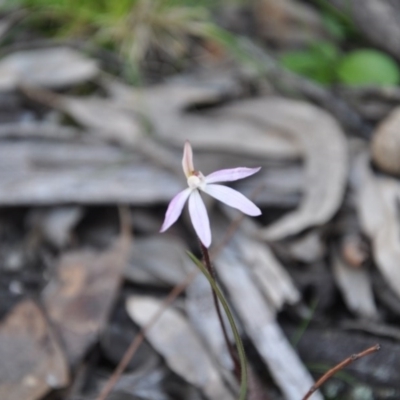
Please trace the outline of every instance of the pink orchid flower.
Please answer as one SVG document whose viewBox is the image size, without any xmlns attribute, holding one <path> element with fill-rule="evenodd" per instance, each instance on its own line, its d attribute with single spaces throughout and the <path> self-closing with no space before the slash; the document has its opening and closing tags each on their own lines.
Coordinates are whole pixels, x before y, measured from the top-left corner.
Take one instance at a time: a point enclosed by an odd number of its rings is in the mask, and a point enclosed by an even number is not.
<svg viewBox="0 0 400 400">
<path fill-rule="evenodd" d="M 203 201 L 200 195 L 199 190 L 203 191 L 218 200 L 251 216 L 257 216 L 261 214 L 261 210 L 252 202 L 239 192 L 231 188 L 213 183 L 236 181 L 252 175 L 258 172 L 261 167 L 255 168 L 246 168 L 242 167 L 238 168 L 218 170 L 210 174 L 205 177 L 201 172 L 194 169 L 193 162 L 193 155 L 190 143 L 186 141 L 184 148 L 182 164 L 187 181 L 189 187 L 176 195 L 171 201 L 168 207 L 163 225 L 159 232 L 164 232 L 175 223 L 181 214 L 187 199 L 189 199 L 189 211 L 191 220 L 196 233 L 199 238 L 205 247 L 209 247 L 211 243 L 211 232 L 209 218 Z"/>
</svg>

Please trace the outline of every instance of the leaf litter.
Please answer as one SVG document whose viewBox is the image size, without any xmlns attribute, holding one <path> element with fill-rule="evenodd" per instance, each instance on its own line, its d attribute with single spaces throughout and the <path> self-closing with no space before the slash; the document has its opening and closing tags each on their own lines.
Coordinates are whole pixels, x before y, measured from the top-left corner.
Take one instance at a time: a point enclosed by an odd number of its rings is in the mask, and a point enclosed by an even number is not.
<svg viewBox="0 0 400 400">
<path fill-rule="evenodd" d="M 60 257 L 50 257 L 48 248 L 43 254 L 51 268 L 45 287 L 38 291 L 49 320 L 44 319 L 41 310 L 31 302 L 13 309 L 0 328 L 0 351 L 11 351 L 15 346 L 7 327 L 22 307 L 28 308 L 55 350 L 49 365 L 56 363 L 57 382 L 36 375 L 41 367 L 25 382 L 38 384 L 25 398 L 24 385 L 12 388 L 19 400 L 39 400 L 50 390 L 68 385 L 68 373 L 87 361 L 90 375 L 93 370 L 86 358 L 100 341 L 102 355 L 114 366 L 121 357 L 122 350 L 114 351 L 121 334 L 113 336 L 105 329 L 111 322 L 118 333 L 125 326 L 113 308 L 121 306 L 127 297 L 127 311 L 138 326 L 145 326 L 154 311 L 160 307 L 165 290 L 182 282 L 193 268 L 185 257 L 185 248 L 194 244 L 183 223 L 169 236 L 152 236 L 163 214 L 158 210 L 185 186 L 175 171 L 180 168 L 176 155 L 184 140 L 189 139 L 200 153 L 198 161 L 209 168 L 252 163 L 263 166 L 264 174 L 242 184 L 243 192 L 249 196 L 259 185 L 265 185 L 259 194 L 259 205 L 274 215 L 255 223 L 245 220 L 215 261 L 222 286 L 228 293 L 243 334 L 256 349 L 262 365 L 267 367 L 282 396 L 287 399 L 299 399 L 313 384 L 312 378 L 282 330 L 280 317 L 289 306 L 297 317 L 304 315 L 304 297 L 294 269 L 316 270 L 325 258 L 331 259 L 331 270 L 348 308 L 358 316 L 373 320 L 383 315 L 376 307 L 369 268 L 354 269 L 329 243 L 337 238 L 325 232 L 334 231 L 335 215 L 350 204 L 356 207 L 361 228 L 371 241 L 373 259 L 390 288 L 400 297 L 400 286 L 397 272 L 399 225 L 397 215 L 399 194 L 398 181 L 372 171 L 366 158 L 358 162 L 353 197 L 347 196 L 349 142 L 334 118 L 320 108 L 302 101 L 285 99 L 274 93 L 250 99 L 241 79 L 230 73 L 204 78 L 186 76 L 150 87 L 134 89 L 103 74 L 96 62 L 68 47 L 15 52 L 0 60 L 0 86 L 5 96 L 16 95 L 46 110 L 39 112 L 33 107 L 25 116 L 10 117 L 0 123 L 0 204 L 4 206 L 28 205 L 33 211 L 26 226 L 44 236 L 40 246 L 48 246 Z M 123 375 L 112 396 L 118 399 L 135 397 L 168 399 L 172 396 L 164 391 L 164 381 L 172 371 L 197 388 L 208 398 L 235 398 L 228 370 L 230 365 L 211 305 L 201 298 L 207 293 L 203 277 L 198 276 L 187 289 L 185 300 L 168 309 L 146 336 L 152 346 L 166 361 L 167 366 L 160 367 L 159 357 L 150 356 L 145 375 L 139 375 L 144 363 L 138 361 Z M 123 246 L 109 230 L 105 235 L 112 245 L 108 250 L 82 247 L 81 228 L 97 231 L 88 211 L 92 206 L 129 203 L 133 209 L 135 239 Z M 27 349 L 14 360 L 21 369 L 37 346 L 34 335 L 23 339 Z M 98 84 L 93 93 L 78 96 L 67 88 L 87 82 Z M 214 204 L 210 202 L 214 215 L 212 225 L 226 226 Z M 95 367 L 96 389 L 104 383 L 104 369 Z M 155 384 L 139 388 L 138 376 Z M 310 331 L 313 344 L 323 337 Z M 10 385 L 7 377 L 1 380 L 0 389 Z M 139 331 L 130 329 L 125 342 Z M 320 21 L 314 22 L 319 35 Z M 191 351 L 182 351 L 185 342 Z M 38 210 L 43 204 L 53 208 Z M 309 18 L 301 12 L 296 18 Z M 106 331 L 108 340 L 99 338 Z M 334 295 L 328 291 L 329 303 Z"/>
<path fill-rule="evenodd" d="M 334 278 L 345 299 L 346 303 L 351 311 L 353 311 L 356 315 L 372 320 L 378 318 L 378 311 L 374 299 L 370 277 L 367 270 L 362 267 L 357 268 L 349 265 L 344 261 L 337 251 L 334 250 L 332 264 Z"/>
<path fill-rule="evenodd" d="M 2 322 L 0 326 L 0 352 L 2 361 L 0 371 L 0 394 L 2 398 L 12 400 L 38 400 L 51 391 L 65 387 L 69 382 L 69 373 L 67 361 L 62 346 L 59 342 L 56 335 L 40 307 L 31 300 L 25 300 L 16 305 Z"/>
<path fill-rule="evenodd" d="M 62 340 L 70 365 L 76 365 L 86 353 L 89 347 L 95 343 L 106 322 L 116 297 L 129 251 L 129 238 L 122 237 L 115 242 L 112 248 L 101 253 L 85 250 L 67 253 L 63 255 L 56 269 L 56 273 L 43 292 L 43 302 L 51 321 Z"/>
<path fill-rule="evenodd" d="M 311 226 L 322 224 L 329 220 L 341 205 L 346 184 L 347 174 L 347 143 L 343 132 L 334 119 L 323 111 L 305 103 L 276 98 L 268 98 L 262 101 L 258 100 L 251 101 L 241 105 L 237 104 L 232 111 L 242 116 L 256 120 L 290 137 L 297 142 L 305 158 L 305 192 L 299 208 L 261 231 L 262 237 L 269 240 L 278 240 L 290 235 L 294 235 Z"/>
<path fill-rule="evenodd" d="M 360 155 L 355 168 L 358 175 L 357 209 L 362 229 L 371 240 L 373 256 L 377 266 L 386 280 L 387 283 L 398 296 L 400 296 L 400 274 L 397 266 L 400 253 L 400 228 L 398 220 L 398 204 L 400 193 L 400 186 L 398 181 L 394 179 L 386 177 L 379 177 L 374 175 L 369 165 L 369 156 L 365 153 Z"/>
<path fill-rule="evenodd" d="M 155 325 L 148 331 L 147 338 L 152 344 L 164 357 L 170 368 L 184 378 L 189 382 L 202 389 L 208 399 L 235 399 L 234 395 L 227 388 L 223 383 L 223 379 L 211 355 L 205 348 L 186 319 L 177 311 L 171 308 L 164 312 Z M 130 297 L 127 302 L 127 311 L 134 321 L 143 327 L 149 322 L 151 317 L 156 313 L 161 305 L 161 302 L 154 298 L 150 297 Z M 190 349 L 190 352 L 183 353 L 181 349 Z"/>
<path fill-rule="evenodd" d="M 313 383 L 313 379 L 303 365 L 289 342 L 284 335 L 276 321 L 275 316 L 277 309 L 282 306 L 282 300 L 275 303 L 268 299 L 268 294 L 274 301 L 274 296 L 266 289 L 260 290 L 259 279 L 256 273 L 256 267 L 247 261 L 249 255 L 243 252 L 240 239 L 235 237 L 231 243 L 223 249 L 215 261 L 217 272 L 229 295 L 247 334 L 251 339 L 261 357 L 268 367 L 270 372 L 287 400 L 298 399 L 300 393 L 305 393 Z M 269 268 L 272 276 L 279 271 L 279 265 L 272 259 L 274 263 L 263 264 L 262 268 Z M 290 287 L 291 280 L 283 274 L 286 279 L 284 284 L 278 277 L 275 284 L 280 285 L 281 295 L 286 291 L 285 284 Z M 285 292 L 290 301 L 296 301 L 296 293 Z M 226 226 L 226 222 L 219 220 L 218 229 Z M 279 292 L 279 286 L 275 292 L 275 297 Z M 286 368 L 288 362 L 291 366 L 290 370 Z M 316 398 L 323 399 L 317 393 Z M 252 317 L 257 314 L 257 318 Z"/>
</svg>

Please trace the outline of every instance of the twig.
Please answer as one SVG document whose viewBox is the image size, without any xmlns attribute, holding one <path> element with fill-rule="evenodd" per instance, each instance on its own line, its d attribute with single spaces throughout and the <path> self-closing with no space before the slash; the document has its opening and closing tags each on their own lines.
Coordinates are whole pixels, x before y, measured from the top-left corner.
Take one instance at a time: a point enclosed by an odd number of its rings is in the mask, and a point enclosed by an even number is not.
<svg viewBox="0 0 400 400">
<path fill-rule="evenodd" d="M 352 355 L 344 360 L 328 371 L 314 384 L 303 398 L 302 400 L 308 400 L 313 393 L 317 390 L 328 380 L 335 374 L 339 371 L 351 364 L 355 361 L 361 358 L 369 355 L 376 352 L 380 349 L 380 345 L 377 344 L 359 353 Z"/>
</svg>

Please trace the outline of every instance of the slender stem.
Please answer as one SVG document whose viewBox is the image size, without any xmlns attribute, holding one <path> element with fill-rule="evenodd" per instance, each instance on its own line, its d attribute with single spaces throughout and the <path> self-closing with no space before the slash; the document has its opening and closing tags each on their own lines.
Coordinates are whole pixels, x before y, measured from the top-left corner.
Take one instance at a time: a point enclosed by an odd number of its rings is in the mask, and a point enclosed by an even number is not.
<svg viewBox="0 0 400 400">
<path fill-rule="evenodd" d="M 336 373 L 345 367 L 351 364 L 358 359 L 369 355 L 376 352 L 380 349 L 380 345 L 377 344 L 357 354 L 354 354 L 347 358 L 325 373 L 310 389 L 303 398 L 302 400 L 308 400 L 314 392 L 318 389 L 329 379 Z"/>
<path fill-rule="evenodd" d="M 229 338 L 225 324 L 222 315 L 219 301 L 215 290 L 211 286 L 214 304 L 221 327 L 226 344 L 233 363 L 235 376 L 239 382 L 240 381 L 241 373 L 240 361 L 239 360 L 236 352 Z M 202 254 L 203 254 L 203 261 L 206 268 L 213 280 L 216 281 L 216 273 L 214 268 L 210 260 L 210 256 L 207 248 L 199 241 Z"/>
<path fill-rule="evenodd" d="M 242 341 L 234 320 L 232 313 L 226 300 L 222 292 L 219 288 L 215 280 L 211 276 L 207 269 L 202 262 L 195 257 L 192 253 L 188 252 L 189 256 L 196 265 L 207 279 L 215 292 L 225 312 L 231 326 L 234 337 L 236 344 L 238 355 L 240 362 L 240 368 L 241 374 L 240 385 L 239 400 L 245 400 L 246 398 L 248 382 L 247 371 L 247 362 L 245 353 Z"/>
</svg>

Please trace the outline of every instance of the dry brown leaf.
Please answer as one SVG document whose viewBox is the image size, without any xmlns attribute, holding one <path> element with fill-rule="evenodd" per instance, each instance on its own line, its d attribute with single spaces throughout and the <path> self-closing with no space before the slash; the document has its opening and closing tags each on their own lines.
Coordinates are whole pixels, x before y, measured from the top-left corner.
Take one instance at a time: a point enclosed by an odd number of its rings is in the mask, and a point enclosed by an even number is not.
<svg viewBox="0 0 400 400">
<path fill-rule="evenodd" d="M 49 316 L 63 342 L 70 364 L 74 365 L 81 360 L 88 348 L 93 344 L 107 320 L 108 315 L 112 306 L 121 281 L 123 271 L 126 265 L 130 246 L 129 238 L 121 237 L 112 248 L 104 252 L 96 252 L 88 250 L 84 250 L 67 253 L 63 255 L 56 270 L 56 274 L 45 289 L 43 293 L 43 300 Z"/>
<path fill-rule="evenodd" d="M 51 390 L 65 387 L 68 383 L 68 366 L 63 352 L 58 343 L 41 310 L 33 301 L 28 300 L 20 303 L 13 309 L 0 326 L 0 383 L 0 398 L 6 400 L 39 400 Z"/>
<path fill-rule="evenodd" d="M 370 319 L 378 319 L 378 313 L 373 294 L 371 280 L 367 270 L 362 267 L 356 268 L 348 265 L 340 256 L 338 252 L 334 249 L 332 264 L 334 277 L 337 284 L 349 309 L 358 316 Z"/>
<path fill-rule="evenodd" d="M 235 397 L 227 388 L 211 356 L 197 336 L 185 317 L 173 308 L 166 309 L 157 321 L 146 334 L 147 338 L 153 346 L 165 359 L 169 367 L 176 373 L 190 383 L 202 390 L 206 397 L 211 400 L 223 400 L 234 399 Z M 142 327 L 146 325 L 158 311 L 162 305 L 162 301 L 150 297 L 140 296 L 131 296 L 127 302 L 127 309 L 128 313 L 135 322 Z"/>
<path fill-rule="evenodd" d="M 16 52 L 4 57 L 0 62 L 0 90 L 10 90 L 14 89 L 20 84 L 25 84 L 53 88 L 60 88 L 84 82 L 95 77 L 99 71 L 96 62 L 87 58 L 75 50 L 68 48 L 60 47 L 54 48 L 28 50 Z"/>
<path fill-rule="evenodd" d="M 377 166 L 385 172 L 399 176 L 400 174 L 400 108 L 396 108 L 378 127 L 374 133 L 371 144 L 372 159 Z"/>
<path fill-rule="evenodd" d="M 296 234 L 309 227 L 323 224 L 333 216 L 341 204 L 347 181 L 348 164 L 347 143 L 344 133 L 333 118 L 321 109 L 304 102 L 294 101 L 281 98 L 270 97 L 268 98 L 242 102 L 228 108 L 231 114 L 256 121 L 284 136 L 288 136 L 297 142 L 304 154 L 305 172 L 305 185 L 303 199 L 298 209 L 286 215 L 260 232 L 262 238 L 269 240 L 278 240 L 290 235 Z"/>
<path fill-rule="evenodd" d="M 388 178 L 375 176 L 369 166 L 369 157 L 365 154 L 361 154 L 357 160 L 355 170 L 358 179 L 357 186 L 357 210 L 362 230 L 371 238 L 373 257 L 378 267 L 388 284 L 399 297 L 400 295 L 400 271 L 399 267 L 400 253 L 400 225 L 398 221 L 398 207 L 400 196 L 400 184 L 397 180 Z"/>
</svg>

